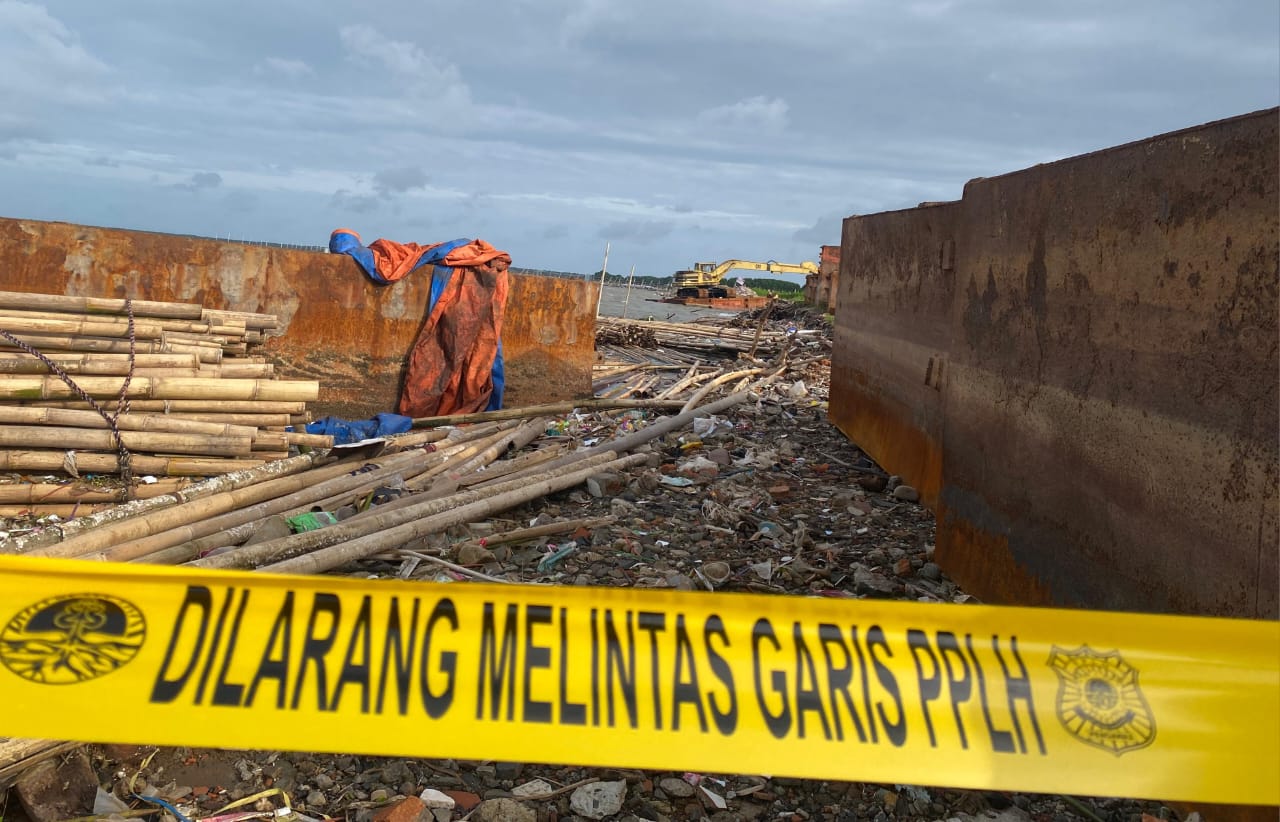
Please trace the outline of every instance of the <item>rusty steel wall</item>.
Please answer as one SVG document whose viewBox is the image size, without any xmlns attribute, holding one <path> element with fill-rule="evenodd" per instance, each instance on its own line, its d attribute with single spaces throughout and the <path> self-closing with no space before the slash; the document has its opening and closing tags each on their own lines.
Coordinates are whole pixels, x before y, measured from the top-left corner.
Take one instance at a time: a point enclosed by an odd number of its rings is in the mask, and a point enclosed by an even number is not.
<svg viewBox="0 0 1280 822">
<path fill-rule="evenodd" d="M 1278 111 L 1271 109 L 968 184 L 958 202 L 850 218 L 844 224 L 830 414 L 837 426 L 890 470 L 918 487 L 938 518 L 937 560 L 967 588 L 984 600 L 1125 610 L 1277 618 L 1280 581 L 1278 495 L 1280 210 Z"/>
<path fill-rule="evenodd" d="M 193 302 L 214 308 L 278 314 L 283 327 L 266 345 L 284 377 L 320 379 L 321 400 L 313 405 L 317 413 L 361 419 L 382 411 L 394 411 L 407 354 L 423 322 L 430 286 L 430 266 L 388 286 L 375 286 L 349 256 L 241 244 L 181 236 L 25 220 L 0 218 L 0 290 Z M 594 343 L 594 312 L 597 285 L 584 281 L 513 274 L 506 310 L 503 338 L 507 407 L 590 396 Z"/>
</svg>

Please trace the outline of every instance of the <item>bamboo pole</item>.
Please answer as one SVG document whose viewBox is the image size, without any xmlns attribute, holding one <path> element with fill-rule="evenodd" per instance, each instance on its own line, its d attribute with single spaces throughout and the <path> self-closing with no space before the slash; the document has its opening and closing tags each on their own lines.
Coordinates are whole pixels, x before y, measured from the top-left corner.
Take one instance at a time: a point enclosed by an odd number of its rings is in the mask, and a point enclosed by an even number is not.
<svg viewBox="0 0 1280 822">
<path fill-rule="evenodd" d="M 150 317 L 184 319 L 200 319 L 203 311 L 199 304 L 142 300 L 131 300 L 131 307 L 122 299 L 6 291 L 0 291 L 0 309 L 36 309 L 94 315 L 105 314 L 125 315 L 131 310 L 135 317 Z"/>
<path fill-rule="evenodd" d="M 175 366 L 152 366 L 139 364 L 132 366 L 127 362 L 99 361 L 60 362 L 54 359 L 55 364 L 64 372 L 72 376 L 125 376 L 131 374 L 135 376 L 207 376 L 194 364 Z M 48 374 L 53 372 L 46 364 L 35 358 L 24 360 L 8 360 L 0 359 L 0 374 Z M 147 356 L 173 357 L 182 355 L 142 355 Z"/>
<path fill-rule="evenodd" d="M 690 411 L 712 390 L 717 386 L 736 379 L 757 374 L 766 369 L 760 368 L 752 368 L 727 373 L 713 379 L 692 395 L 681 408 L 682 412 Z"/>
<path fill-rule="evenodd" d="M 431 463 L 433 455 L 420 451 L 392 455 L 375 463 L 376 470 L 354 474 L 350 463 L 340 463 L 325 469 L 316 469 L 288 478 L 289 482 L 277 481 L 269 488 L 258 486 L 263 491 L 252 498 L 242 493 L 242 504 L 230 506 L 221 505 L 216 513 L 207 516 L 200 506 L 177 506 L 150 529 L 116 528 L 117 533 L 135 535 L 108 542 L 97 538 L 89 550 L 73 554 L 82 558 L 109 561 L 134 561 L 154 553 L 198 540 L 297 508 L 304 507 L 348 489 L 386 482 L 390 476 Z M 64 550 L 80 552 L 82 548 L 74 545 Z"/>
<path fill-rule="evenodd" d="M 192 420 L 179 419 L 159 414 L 140 414 L 129 413 L 119 415 L 116 419 L 116 426 L 123 431 L 150 431 L 172 433 L 184 433 L 253 438 L 256 432 L 255 428 Z M 42 425 L 100 429 L 109 429 L 109 423 L 98 412 L 31 406 L 0 406 L 0 425 Z"/>
<path fill-rule="evenodd" d="M 267 482 L 271 480 L 304 471 L 318 465 L 328 467 L 331 459 L 313 454 L 305 454 L 283 461 L 264 464 L 253 462 L 237 470 L 200 482 L 181 492 L 152 499 L 131 501 L 95 517 L 78 520 L 73 523 L 0 542 L 0 553 L 27 553 L 33 549 L 80 537 L 97 528 L 122 521 L 149 516 L 157 509 Z"/>
<path fill-rule="evenodd" d="M 489 548 L 501 545 L 514 544 L 575 531 L 579 529 L 595 529 L 615 522 L 617 517 L 611 516 L 589 518 L 561 521 L 504 532 L 477 539 L 468 540 L 453 545 L 451 550 L 456 551 L 464 545 L 472 545 Z"/>
<path fill-rule="evenodd" d="M 44 504 L 74 502 L 118 502 L 122 500 L 123 487 L 93 486 L 81 483 L 63 484 L 39 483 L 0 484 L 0 504 L 8 505 L 21 504 Z M 135 483 L 130 492 L 133 499 L 147 499 L 172 493 L 192 485 L 193 481 L 188 478 L 158 480 L 153 483 Z"/>
<path fill-rule="evenodd" d="M 133 517 L 110 523 L 58 543 L 38 548 L 29 553 L 34 556 L 75 557 L 186 525 L 300 491 L 309 486 L 352 471 L 351 463 L 340 462 L 300 473 L 291 472 L 286 475 L 203 497 L 147 513 L 144 517 Z M 293 463 L 292 459 L 281 463 Z"/>
<path fill-rule="evenodd" d="M 69 365 L 107 363 L 130 363 L 130 356 L 126 353 L 78 353 L 52 352 L 44 355 L 47 358 L 65 368 Z M 137 353 L 132 359 L 136 367 L 186 367 L 195 368 L 199 367 L 199 361 L 194 355 L 166 353 Z M 0 369 L 9 370 L 13 367 L 8 364 L 12 362 L 25 364 L 36 363 L 41 365 L 40 360 L 24 352 L 0 352 Z"/>
<path fill-rule="evenodd" d="M 215 324 L 200 320 L 191 320 L 150 318 L 141 320 L 149 325 L 156 325 L 163 331 L 168 331 L 185 333 L 222 335 L 230 337 L 243 337 L 246 331 L 244 321 L 229 320 L 227 324 Z M 62 312 L 7 309 L 0 309 L 0 328 L 15 320 L 51 320 L 67 322 L 75 322 L 91 319 L 83 314 Z M 124 337 L 128 336 L 128 318 L 124 316 L 116 317 L 95 315 L 91 318 L 94 323 L 108 323 L 120 326 L 125 332 Z M 135 337 L 138 320 L 135 319 Z"/>
<path fill-rule="evenodd" d="M 268 363 L 253 363 L 225 360 L 220 364 L 209 364 L 200 368 L 198 376 L 204 376 L 228 379 L 241 379 L 245 378 L 266 379 L 272 378 L 275 374 L 274 364 Z"/>
<path fill-rule="evenodd" d="M 534 478 L 503 483 L 487 491 L 468 491 L 439 496 L 425 501 L 420 497 L 402 497 L 324 528 L 267 541 L 188 563 L 191 567 L 212 568 L 252 568 L 284 561 L 350 541 L 362 539 L 381 531 L 396 532 L 403 527 L 434 518 L 442 512 L 468 510 L 478 503 L 511 498 L 512 494 L 526 493 L 532 488 L 543 488 L 542 493 L 535 493 L 521 501 L 526 501 L 578 483 L 616 461 L 616 456 L 599 455 L 597 463 L 546 472 Z M 547 483 L 580 476 L 566 485 L 551 488 Z M 514 506 L 519 502 L 483 512 L 479 516 L 487 516 L 495 511 Z M 398 545 L 433 531 L 429 530 L 411 535 Z M 465 523 L 476 517 L 468 515 L 448 525 Z M 647 455 L 636 455 L 642 462 Z"/>
<path fill-rule="evenodd" d="M 318 399 L 319 383 L 313 380 L 258 380 L 216 379 L 175 377 L 171 378 L 140 378 L 132 380 L 127 387 L 127 396 L 157 399 L 202 399 L 312 401 Z M 0 399 L 63 399 L 76 396 L 64 382 L 54 377 L 0 375 Z M 120 378 L 104 377 L 85 377 L 75 381 L 89 396 L 113 399 L 119 396 L 124 381 Z"/>
<path fill-rule="evenodd" d="M 552 470 L 570 465 L 577 461 L 588 457 L 611 452 L 624 453 L 664 435 L 669 432 L 688 425 L 697 417 L 714 414 L 746 401 L 750 397 L 747 393 L 741 392 L 655 422 L 644 428 L 619 438 L 573 452 L 551 462 L 538 470 L 543 471 Z M 527 477 L 529 472 L 520 472 L 512 475 L 512 479 Z M 477 488 L 486 488 L 487 484 L 479 484 Z"/>
<path fill-rule="evenodd" d="M 15 333 L 16 338 L 46 354 L 57 351 L 76 352 L 129 353 L 131 345 L 127 339 L 113 339 L 61 334 Z M 218 363 L 222 358 L 221 348 L 196 347 L 167 343 L 160 340 L 137 339 L 134 346 L 135 353 L 183 353 L 196 354 L 201 362 Z M 9 340 L 0 339 L 0 350 L 12 351 L 17 349 Z"/>
<path fill-rule="evenodd" d="M 320 448 L 332 448 L 334 443 L 332 435 L 327 435 L 311 434 L 303 432 L 283 432 L 287 444 Z"/>
<path fill-rule="evenodd" d="M 187 454 L 203 456 L 247 456 L 251 453 L 253 441 L 248 437 L 238 436 L 142 431 L 121 431 L 120 438 L 125 447 L 132 451 L 141 451 L 170 454 Z M 116 448 L 112 431 L 58 426 L 0 425 L 0 448 L 48 448 L 62 451 L 79 449 L 107 451 Z"/>
<path fill-rule="evenodd" d="M 201 314 L 202 319 L 220 322 L 225 319 L 237 319 L 242 320 L 247 329 L 259 331 L 274 329 L 279 326 L 279 319 L 277 315 L 221 309 L 204 309 Z"/>
<path fill-rule="evenodd" d="M 0 320 L 0 328 L 13 334 L 32 333 L 79 335 L 121 339 L 128 339 L 130 332 L 127 324 L 107 319 L 57 319 L 8 316 Z M 158 322 L 142 320 L 134 322 L 133 335 L 135 339 L 160 339 L 165 332 Z"/>
<path fill-rule="evenodd" d="M 116 506 L 112 503 L 71 503 L 65 504 L 56 503 L 50 504 L 0 505 L 0 518 L 19 518 L 27 515 L 38 517 L 53 515 L 63 518 L 68 518 L 102 512 Z"/>
<path fill-rule="evenodd" d="M 415 519 L 405 524 L 376 532 L 344 543 L 340 543 L 289 559 L 285 559 L 260 569 L 269 573 L 322 573 L 386 549 L 403 545 L 414 539 L 506 510 L 540 497 L 575 486 L 600 470 L 624 470 L 645 460 L 647 455 L 630 455 L 613 460 L 598 468 L 590 467 L 558 476 L 554 475 L 523 484 L 520 488 L 455 507 L 451 506 L 440 513 Z M 321 529 L 307 534 L 322 534 L 331 529 Z"/>
<path fill-rule="evenodd" d="M 186 476 L 205 476 L 226 474 L 245 470 L 260 466 L 265 461 L 259 457 L 234 459 L 190 457 L 168 457 L 132 454 L 129 463 L 132 473 L 137 475 Z M 63 451 L 0 450 L 0 470 L 24 472 L 50 472 L 63 471 L 68 456 Z M 74 464 L 78 472 L 113 474 L 119 470 L 116 452 L 89 452 L 77 450 L 74 454 Z"/>
<path fill-rule="evenodd" d="M 496 461 L 459 480 L 459 485 L 463 487 L 497 480 L 514 473 L 527 470 L 565 455 L 567 448 L 563 446 L 554 446 L 520 454 L 510 459 Z"/>
<path fill-rule="evenodd" d="M 141 412 L 219 414 L 224 413 L 286 415 L 303 414 L 306 410 L 306 403 L 282 401 L 194 400 L 170 399 L 166 400 L 132 400 L 129 404 L 131 412 Z M 88 404 L 81 401 L 66 400 L 62 401 L 40 401 L 40 407 L 76 409 L 89 409 Z M 97 404 L 107 411 L 114 410 L 118 403 L 104 399 Z"/>
<path fill-rule="evenodd" d="M 286 427 L 291 424 L 291 415 L 283 414 L 248 414 L 226 413 L 173 412 L 163 415 L 172 419 L 209 421 L 218 423 L 259 428 Z"/>
<path fill-rule="evenodd" d="M 578 409 L 601 410 L 623 408 L 680 408 L 684 402 L 672 400 L 617 400 L 593 398 L 482 412 L 434 417 L 415 418 L 413 422 L 414 428 L 426 428 L 445 425 L 456 425 L 476 422 L 517 419 L 525 419 L 537 415 L 549 415 L 569 413 Z"/>
</svg>

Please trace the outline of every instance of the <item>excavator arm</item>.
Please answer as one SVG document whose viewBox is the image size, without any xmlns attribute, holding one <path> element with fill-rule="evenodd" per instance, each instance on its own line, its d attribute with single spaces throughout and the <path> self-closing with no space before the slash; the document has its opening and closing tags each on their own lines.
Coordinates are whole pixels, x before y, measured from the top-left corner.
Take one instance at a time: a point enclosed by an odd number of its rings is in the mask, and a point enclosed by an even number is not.
<svg viewBox="0 0 1280 822">
<path fill-rule="evenodd" d="M 770 273 L 809 274 L 818 272 L 818 265 L 808 261 L 798 264 L 781 263 L 774 261 L 762 262 L 734 259 L 718 263 L 697 263 L 690 269 L 676 272 L 673 278 L 678 296 L 706 296 L 719 297 L 727 295 L 727 290 L 721 284 L 728 272 L 735 269 L 765 271 Z"/>
</svg>

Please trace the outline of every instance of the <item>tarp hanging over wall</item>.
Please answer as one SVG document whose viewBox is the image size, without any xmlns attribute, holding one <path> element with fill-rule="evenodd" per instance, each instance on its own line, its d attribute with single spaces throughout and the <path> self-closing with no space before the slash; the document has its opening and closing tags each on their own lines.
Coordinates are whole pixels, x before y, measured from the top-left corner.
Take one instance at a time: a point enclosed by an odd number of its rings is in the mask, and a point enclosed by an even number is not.
<svg viewBox="0 0 1280 822">
<path fill-rule="evenodd" d="M 424 245 L 379 239 L 364 247 L 357 232 L 339 228 L 330 235 L 329 251 L 351 255 L 373 281 L 383 286 L 396 282 L 423 265 L 434 265 L 426 322 L 410 353 L 409 363 L 397 410 L 402 416 L 421 417 L 500 409 L 504 383 L 501 340 L 501 330 L 509 284 L 510 255 L 481 240 L 460 239 L 444 243 Z"/>
</svg>

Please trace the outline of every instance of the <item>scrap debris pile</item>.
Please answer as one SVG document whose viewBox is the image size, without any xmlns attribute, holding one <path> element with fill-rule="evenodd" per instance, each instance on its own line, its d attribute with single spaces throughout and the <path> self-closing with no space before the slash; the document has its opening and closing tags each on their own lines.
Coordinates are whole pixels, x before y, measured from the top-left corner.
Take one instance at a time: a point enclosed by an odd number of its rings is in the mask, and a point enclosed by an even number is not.
<svg viewBox="0 0 1280 822">
<path fill-rule="evenodd" d="M 306 405 L 318 397 L 318 381 L 278 379 L 263 352 L 264 339 L 279 323 L 274 315 L 209 310 L 197 304 L 138 301 L 0 292 L 0 469 L 19 481 L 0 484 L 0 517 L 88 514 L 128 497 L 158 496 L 184 487 L 190 481 L 181 478 L 227 474 L 288 456 L 292 446 L 330 447 L 332 439 L 285 430 L 311 420 Z M 126 490 L 122 482 L 89 481 L 89 475 L 122 473 L 136 477 L 170 477 Z M 22 475 L 38 473 L 43 476 L 33 482 Z"/>
<path fill-rule="evenodd" d="M 910 487 L 889 476 L 830 425 L 826 415 L 829 340 L 822 333 L 796 333 L 787 321 L 740 330 L 692 325 L 657 329 L 659 348 L 608 342 L 594 376 L 597 399 L 576 404 L 422 420 L 414 431 L 374 444 L 298 455 L 42 529 L 10 533 L 0 552 L 295 573 L 330 573 L 408 579 L 663 588 L 962 602 L 970 599 L 932 563 L 933 521 Z M 749 776 L 292 753 L 96 747 L 20 768 L 5 763 L 60 750 L 55 742 L 0 740 L 0 785 L 21 774 L 15 792 L 26 806 L 38 806 L 40 784 L 79 785 L 105 809 L 143 808 L 132 796 L 143 792 L 168 802 L 191 820 L 228 819 L 251 810 L 280 819 L 418 820 L 713 819 L 866 819 L 1137 820 L 1145 810 L 1172 818 L 1159 804 Z"/>
</svg>

